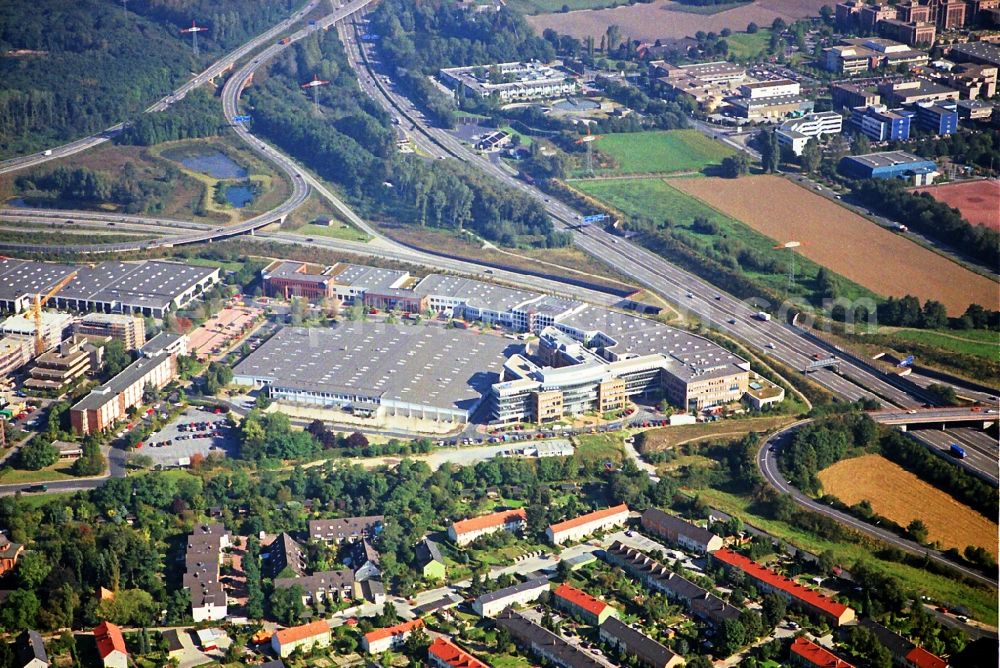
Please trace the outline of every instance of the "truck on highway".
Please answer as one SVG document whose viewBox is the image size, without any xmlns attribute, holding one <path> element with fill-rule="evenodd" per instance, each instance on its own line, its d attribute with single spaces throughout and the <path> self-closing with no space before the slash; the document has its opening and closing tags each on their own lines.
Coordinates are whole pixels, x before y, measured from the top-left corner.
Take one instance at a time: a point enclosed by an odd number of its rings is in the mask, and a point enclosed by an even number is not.
<svg viewBox="0 0 1000 668">
<path fill-rule="evenodd" d="M 771 321 L 771 316 L 769 313 L 762 311 L 756 313 L 755 317 L 759 320 L 766 322 Z"/>
<path fill-rule="evenodd" d="M 966 452 L 964 448 L 955 443 L 950 444 L 949 453 L 953 456 L 957 458 L 962 459 L 966 458 Z"/>
<path fill-rule="evenodd" d="M 283 39 L 279 40 L 279 42 L 278 43 L 282 45 L 286 45 L 290 43 L 290 37 L 284 37 Z"/>
<path fill-rule="evenodd" d="M 51 156 L 53 152 L 51 149 L 47 149 L 43 151 L 43 156 Z"/>
</svg>

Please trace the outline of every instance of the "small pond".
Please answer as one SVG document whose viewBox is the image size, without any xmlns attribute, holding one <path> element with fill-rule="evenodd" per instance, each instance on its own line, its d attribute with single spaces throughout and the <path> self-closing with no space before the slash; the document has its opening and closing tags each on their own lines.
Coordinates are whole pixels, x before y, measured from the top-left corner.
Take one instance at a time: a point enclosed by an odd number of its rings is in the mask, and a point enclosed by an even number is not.
<svg viewBox="0 0 1000 668">
<path fill-rule="evenodd" d="M 243 208 L 253 200 L 253 189 L 251 186 L 239 185 L 229 185 L 226 189 L 226 198 L 229 204 L 235 208 Z"/>
<path fill-rule="evenodd" d="M 247 170 L 220 151 L 214 150 L 203 152 L 193 152 L 189 150 L 178 150 L 174 151 L 164 151 L 162 155 L 166 158 L 182 164 L 189 169 L 220 179 L 227 179 L 231 178 L 238 179 L 246 178 L 248 174 Z"/>
</svg>

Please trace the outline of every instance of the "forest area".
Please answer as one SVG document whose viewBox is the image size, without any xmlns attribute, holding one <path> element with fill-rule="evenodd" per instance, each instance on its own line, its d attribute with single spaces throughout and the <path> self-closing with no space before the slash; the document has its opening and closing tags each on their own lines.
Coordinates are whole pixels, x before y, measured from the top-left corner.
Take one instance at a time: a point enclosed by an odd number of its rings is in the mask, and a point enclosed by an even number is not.
<svg viewBox="0 0 1000 668">
<path fill-rule="evenodd" d="M 470 168 L 452 161 L 428 161 L 413 154 L 398 154 L 390 116 L 373 101 L 361 94 L 336 33 L 323 33 L 297 43 L 274 63 L 268 72 L 248 90 L 248 103 L 254 110 L 254 130 L 304 161 L 324 178 L 341 186 L 354 203 L 376 216 L 410 224 L 453 230 L 470 229 L 484 238 L 505 245 L 566 246 L 568 237 L 556 231 L 539 203 Z M 319 90 L 316 108 L 298 86 L 316 75 L 332 84 Z"/>
<path fill-rule="evenodd" d="M 113 0 L 81 0 L 73 2 L 58 0 L 10 0 L 0 4 L 0 78 L 5 83 L 0 93 L 0 159 L 28 153 L 101 131 L 136 114 L 183 82 L 194 71 L 199 71 L 225 51 L 239 45 L 289 14 L 295 0 L 229 0 L 224 11 L 212 0 L 158 0 L 127 4 L 127 12 Z M 194 20 L 209 29 L 199 35 L 199 56 L 193 56 L 190 39 L 178 32 Z"/>
</svg>

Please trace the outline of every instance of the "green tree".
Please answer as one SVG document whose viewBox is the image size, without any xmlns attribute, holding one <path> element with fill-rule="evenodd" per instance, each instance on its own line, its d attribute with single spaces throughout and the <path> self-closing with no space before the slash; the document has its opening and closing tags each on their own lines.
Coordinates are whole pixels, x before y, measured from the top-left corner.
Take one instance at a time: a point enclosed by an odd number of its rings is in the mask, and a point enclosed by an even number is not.
<svg viewBox="0 0 1000 668">
<path fill-rule="evenodd" d="M 305 608 L 302 599 L 304 595 L 304 591 L 300 584 L 285 588 L 276 588 L 271 597 L 271 613 L 273 617 L 286 626 L 290 626 L 300 623 Z"/>
<path fill-rule="evenodd" d="M 23 446 L 19 452 L 20 463 L 23 468 L 30 470 L 39 470 L 53 464 L 58 460 L 59 452 L 57 448 L 49 441 L 41 437 L 35 437 Z"/>
<path fill-rule="evenodd" d="M 802 168 L 806 173 L 811 174 L 815 173 L 819 169 L 822 159 L 822 151 L 818 141 L 814 138 L 810 138 L 804 147 L 800 159 L 800 164 Z"/>
<path fill-rule="evenodd" d="M 13 632 L 34 628 L 40 607 L 40 603 L 34 591 L 23 589 L 16 589 L 10 593 L 4 605 L 0 610 L 0 625 L 7 630 Z"/>
<path fill-rule="evenodd" d="M 721 164 L 721 170 L 723 175 L 727 178 L 736 178 L 748 174 L 750 169 L 749 161 L 745 153 L 741 152 L 725 157 Z"/>
<path fill-rule="evenodd" d="M 29 551 L 22 556 L 17 565 L 16 573 L 20 582 L 25 589 L 34 590 L 43 582 L 50 572 L 52 567 L 47 558 L 43 553 L 36 551 Z"/>
<path fill-rule="evenodd" d="M 914 541 L 921 544 L 926 543 L 928 538 L 928 529 L 925 523 L 919 519 L 913 519 L 907 526 L 907 532 Z"/>
<path fill-rule="evenodd" d="M 122 341 L 114 339 L 104 345 L 104 352 L 103 356 L 104 368 L 104 375 L 109 378 L 115 376 L 131 363 L 131 358 L 129 354 L 126 350 Z"/>
</svg>

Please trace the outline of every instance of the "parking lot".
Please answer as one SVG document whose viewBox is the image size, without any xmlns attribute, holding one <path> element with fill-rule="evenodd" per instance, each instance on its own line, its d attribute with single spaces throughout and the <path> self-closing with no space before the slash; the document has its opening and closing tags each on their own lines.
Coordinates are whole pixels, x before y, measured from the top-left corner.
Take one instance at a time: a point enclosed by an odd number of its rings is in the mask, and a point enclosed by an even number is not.
<svg viewBox="0 0 1000 668">
<path fill-rule="evenodd" d="M 153 459 L 154 465 L 169 466 L 187 465 L 193 455 L 223 454 L 234 457 L 238 451 L 238 441 L 234 429 L 228 426 L 226 415 L 195 407 L 188 407 L 179 416 L 148 438 L 142 451 Z"/>
</svg>

